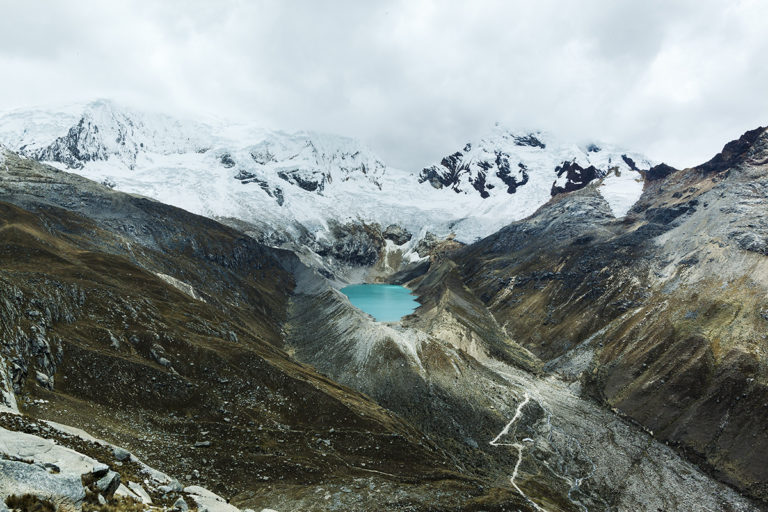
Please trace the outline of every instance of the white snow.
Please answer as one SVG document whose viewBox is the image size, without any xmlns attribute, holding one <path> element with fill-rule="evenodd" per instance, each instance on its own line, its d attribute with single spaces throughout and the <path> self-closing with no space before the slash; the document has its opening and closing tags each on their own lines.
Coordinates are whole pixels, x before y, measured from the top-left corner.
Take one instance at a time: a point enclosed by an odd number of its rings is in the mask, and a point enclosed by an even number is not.
<svg viewBox="0 0 768 512">
<path fill-rule="evenodd" d="M 610 205 L 613 215 L 618 218 L 625 216 L 627 213 L 640 197 L 643 190 L 643 181 L 642 176 L 638 172 L 627 169 L 623 170 L 617 171 L 604 178 L 598 190 Z"/>
<path fill-rule="evenodd" d="M 210 217 L 234 217 L 253 223 L 264 232 L 296 237 L 304 227 L 317 236 L 328 229 L 328 221 L 361 221 L 400 225 L 417 235 L 430 231 L 441 237 L 453 233 L 460 242 L 471 242 L 491 234 L 509 223 L 530 215 L 550 198 L 556 167 L 566 161 L 616 170 L 598 187 L 617 216 L 624 215 L 643 188 L 638 175 L 620 158 L 623 153 L 631 157 L 641 168 L 651 166 L 647 159 L 608 145 L 594 153 L 581 146 L 559 142 L 554 136 L 541 132 L 533 133 L 547 148 L 521 145 L 516 141 L 523 135 L 498 126 L 487 136 L 472 142 L 463 159 L 473 173 L 483 169 L 479 165 L 501 152 L 518 180 L 524 167 L 529 181 L 510 195 L 504 182 L 490 170 L 485 177 L 490 197 L 484 199 L 462 176 L 459 193 L 449 188 L 436 189 L 427 182 L 418 183 L 420 169 L 400 170 L 387 166 L 372 151 L 353 138 L 309 132 L 286 133 L 243 124 L 190 121 L 123 108 L 102 99 L 91 104 L 60 109 L 16 110 L 0 116 L 0 142 L 29 156 L 45 148 L 76 125 L 84 131 L 78 147 L 99 156 L 79 169 L 69 169 L 62 163 L 52 164 L 96 181 L 114 183 L 116 190 L 143 195 Z M 300 187 L 299 180 L 312 180 L 322 187 L 310 192 Z M 227 155 L 236 163 L 228 168 L 221 160 Z"/>
</svg>

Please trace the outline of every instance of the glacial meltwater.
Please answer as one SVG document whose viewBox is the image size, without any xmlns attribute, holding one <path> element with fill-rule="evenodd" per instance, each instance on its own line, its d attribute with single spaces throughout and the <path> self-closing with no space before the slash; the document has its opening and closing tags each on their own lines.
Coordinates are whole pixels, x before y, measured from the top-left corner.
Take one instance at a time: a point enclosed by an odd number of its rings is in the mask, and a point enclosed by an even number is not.
<svg viewBox="0 0 768 512">
<path fill-rule="evenodd" d="M 389 322 L 398 321 L 404 316 L 413 312 L 419 305 L 415 298 L 408 289 L 402 286 L 382 284 L 359 284 L 345 287 L 341 290 L 349 299 L 354 306 L 373 316 L 378 322 Z"/>
</svg>

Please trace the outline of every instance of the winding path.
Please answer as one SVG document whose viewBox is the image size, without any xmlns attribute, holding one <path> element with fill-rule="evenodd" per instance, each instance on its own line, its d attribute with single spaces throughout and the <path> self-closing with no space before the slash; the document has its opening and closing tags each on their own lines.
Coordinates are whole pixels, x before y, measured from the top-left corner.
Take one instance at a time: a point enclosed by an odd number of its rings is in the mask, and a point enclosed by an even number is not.
<svg viewBox="0 0 768 512">
<path fill-rule="evenodd" d="M 530 400 L 530 395 L 525 393 L 525 398 L 518 406 L 513 417 L 502 430 L 489 444 L 493 446 L 508 446 L 516 448 L 518 452 L 518 458 L 514 468 L 513 473 L 510 479 L 511 485 L 529 502 L 533 505 L 536 510 L 543 512 L 548 512 L 541 507 L 528 497 L 517 484 L 516 480 L 518 472 L 522 459 L 524 447 L 519 443 L 503 443 L 499 442 L 500 438 L 508 433 L 512 425 L 518 420 L 522 413 L 522 409 L 527 405 Z"/>
</svg>

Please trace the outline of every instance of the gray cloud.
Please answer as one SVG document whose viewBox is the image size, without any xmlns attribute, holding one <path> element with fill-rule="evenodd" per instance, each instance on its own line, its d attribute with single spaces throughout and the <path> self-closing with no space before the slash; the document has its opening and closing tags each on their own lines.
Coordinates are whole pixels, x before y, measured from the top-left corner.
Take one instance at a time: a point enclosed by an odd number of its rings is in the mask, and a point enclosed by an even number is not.
<svg viewBox="0 0 768 512">
<path fill-rule="evenodd" d="M 677 1 L 536 1 L 411 1 L 389 2 L 329 1 L 91 2 L 5 2 L 0 24 L 1 109 L 109 97 L 148 108 L 253 121 L 266 127 L 330 131 L 360 137 L 390 163 L 413 170 L 489 129 L 496 120 L 515 127 L 545 129 L 576 140 L 599 139 L 618 143 L 679 166 L 698 164 L 748 128 L 768 124 L 768 36 L 763 23 L 768 17 L 768 4 L 763 2 Z"/>
</svg>

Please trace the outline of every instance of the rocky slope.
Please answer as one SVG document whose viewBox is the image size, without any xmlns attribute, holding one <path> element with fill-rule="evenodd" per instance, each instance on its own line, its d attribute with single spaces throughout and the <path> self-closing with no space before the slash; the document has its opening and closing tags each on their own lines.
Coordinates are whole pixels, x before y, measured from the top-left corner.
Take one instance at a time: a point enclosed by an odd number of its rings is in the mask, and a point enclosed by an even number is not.
<svg viewBox="0 0 768 512">
<path fill-rule="evenodd" d="M 768 474 L 763 460 L 767 449 L 768 392 L 765 350 L 768 328 L 768 250 L 768 133 L 761 127 L 726 145 L 722 152 L 704 165 L 679 171 L 666 167 L 650 169 L 642 198 L 623 220 L 615 220 L 603 198 L 591 187 L 553 199 L 530 218 L 514 224 L 453 256 L 463 283 L 485 304 L 508 336 L 541 359 L 545 368 L 583 384 L 583 394 L 595 397 L 645 427 L 712 474 L 752 496 L 768 501 Z"/>
<path fill-rule="evenodd" d="M 350 305 L 346 298 L 321 280 L 305 275 L 299 276 L 288 324 L 288 341 L 296 358 L 309 363 L 325 374 L 374 398 L 378 403 L 412 421 L 437 445 L 444 446 L 464 473 L 517 491 L 534 510 L 562 511 L 597 510 L 759 510 L 760 506 L 743 498 L 723 484 L 716 482 L 648 433 L 586 399 L 565 379 L 545 374 L 542 361 L 509 337 L 480 300 L 462 284 L 456 263 L 446 260 L 434 264 L 427 274 L 410 282 L 424 305 L 400 324 L 380 324 Z"/>
<path fill-rule="evenodd" d="M 202 484 L 243 506 L 286 505 L 311 502 L 316 509 L 348 509 L 353 502 L 362 507 L 420 509 L 433 502 L 448 510 L 483 492 L 475 480 L 459 475 L 448 455 L 407 422 L 355 392 L 294 361 L 282 348 L 282 332 L 297 259 L 290 254 L 263 247 L 251 238 L 215 222 L 151 200 L 127 195 L 6 152 L 0 165 L 0 330 L 4 404 L 33 418 L 53 420 L 84 429 L 128 449 L 157 468 L 175 476 L 186 485 Z M 372 492 L 349 494 L 347 489 L 363 485 Z"/>
</svg>

